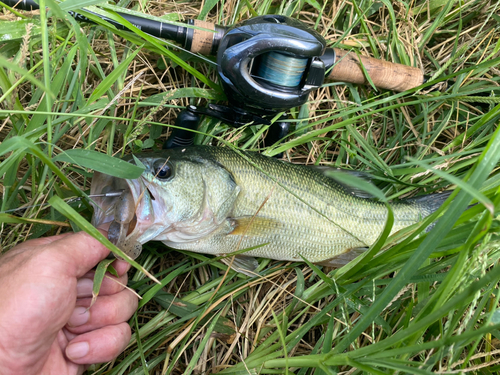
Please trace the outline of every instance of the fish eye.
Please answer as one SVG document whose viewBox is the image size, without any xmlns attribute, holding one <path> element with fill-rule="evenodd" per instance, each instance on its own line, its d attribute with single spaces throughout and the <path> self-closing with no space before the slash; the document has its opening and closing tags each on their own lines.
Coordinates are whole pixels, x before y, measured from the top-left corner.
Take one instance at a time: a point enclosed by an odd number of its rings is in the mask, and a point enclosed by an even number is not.
<svg viewBox="0 0 500 375">
<path fill-rule="evenodd" d="M 172 168 L 170 164 L 164 160 L 159 160 L 154 163 L 153 168 L 154 173 L 155 177 L 156 177 L 161 180 L 166 180 L 172 177 L 173 172 Z"/>
</svg>

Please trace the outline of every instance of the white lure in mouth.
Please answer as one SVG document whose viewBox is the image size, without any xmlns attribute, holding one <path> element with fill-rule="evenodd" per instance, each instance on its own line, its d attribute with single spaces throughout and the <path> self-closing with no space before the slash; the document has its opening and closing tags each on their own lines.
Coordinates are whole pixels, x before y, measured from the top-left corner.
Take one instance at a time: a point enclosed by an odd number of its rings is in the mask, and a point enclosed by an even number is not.
<svg viewBox="0 0 500 375">
<path fill-rule="evenodd" d="M 109 223 L 108 234 L 108 239 L 125 253 L 133 259 L 136 259 L 140 254 L 142 250 L 142 245 L 146 240 L 141 243 L 140 238 L 143 233 L 143 225 L 138 225 L 138 223 L 151 222 L 153 215 L 153 211 L 151 205 L 151 197 L 149 192 L 140 179 L 134 180 L 126 180 L 117 178 L 97 172 L 95 172 L 91 188 L 91 194 L 101 194 L 105 195 L 110 192 L 122 191 L 120 195 L 96 197 L 91 204 L 94 206 L 94 214 L 92 220 L 92 224 L 97 227 L 102 226 Z"/>
</svg>

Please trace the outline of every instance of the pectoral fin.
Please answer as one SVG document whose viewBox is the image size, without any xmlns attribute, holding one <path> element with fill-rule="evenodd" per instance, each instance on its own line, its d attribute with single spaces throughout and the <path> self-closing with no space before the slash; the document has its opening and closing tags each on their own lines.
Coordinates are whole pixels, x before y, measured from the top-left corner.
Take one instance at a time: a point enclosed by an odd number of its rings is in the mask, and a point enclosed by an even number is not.
<svg viewBox="0 0 500 375">
<path fill-rule="evenodd" d="M 248 217 L 243 217 L 231 219 L 235 223 L 235 228 L 229 235 L 259 236 L 261 236 L 269 232 L 277 229 L 280 224 L 278 221 L 271 219 L 263 217 L 254 216 L 246 216 Z"/>
<path fill-rule="evenodd" d="M 368 249 L 366 248 L 352 248 L 343 253 L 328 259 L 319 262 L 315 262 L 315 264 L 336 268 L 339 268 L 345 265 L 363 253 Z"/>
<path fill-rule="evenodd" d="M 252 257 L 241 255 L 235 255 L 237 256 L 221 259 L 223 263 L 229 266 L 234 270 L 238 272 L 242 273 L 248 276 L 252 277 L 256 275 L 255 271 L 259 265 L 256 259 Z"/>
</svg>

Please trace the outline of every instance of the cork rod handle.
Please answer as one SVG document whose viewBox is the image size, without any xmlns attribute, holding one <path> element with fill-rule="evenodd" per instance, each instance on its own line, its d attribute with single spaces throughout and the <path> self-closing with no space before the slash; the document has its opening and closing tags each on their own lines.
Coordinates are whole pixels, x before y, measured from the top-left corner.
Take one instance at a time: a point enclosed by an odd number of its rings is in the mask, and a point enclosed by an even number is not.
<svg viewBox="0 0 500 375">
<path fill-rule="evenodd" d="M 376 87 L 401 92 L 418 86 L 424 83 L 424 76 L 421 70 L 417 68 L 376 59 L 364 56 L 358 56 L 355 52 L 351 52 L 339 49 L 334 49 L 335 53 L 335 63 L 327 78 L 332 81 L 348 82 L 358 84 L 369 84 L 361 67 L 360 61 Z"/>
<path fill-rule="evenodd" d="M 195 29 L 193 31 L 193 36 L 190 50 L 194 53 L 198 53 L 206 55 L 210 54 L 212 50 L 214 37 L 215 24 L 209 22 L 198 20 L 194 20 L 194 26 L 195 26 L 209 30 Z M 207 31 L 212 30 L 214 31 Z"/>
</svg>

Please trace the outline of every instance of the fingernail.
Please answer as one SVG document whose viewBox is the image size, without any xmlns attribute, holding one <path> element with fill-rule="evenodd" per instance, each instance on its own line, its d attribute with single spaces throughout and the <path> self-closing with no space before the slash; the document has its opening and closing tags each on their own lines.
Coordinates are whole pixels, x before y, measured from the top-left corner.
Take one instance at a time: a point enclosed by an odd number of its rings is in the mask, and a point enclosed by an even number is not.
<svg viewBox="0 0 500 375">
<path fill-rule="evenodd" d="M 79 343 L 70 344 L 66 349 L 66 354 L 68 358 L 73 359 L 79 359 L 87 355 L 89 351 L 89 346 L 88 342 L 77 342 Z"/>
<path fill-rule="evenodd" d="M 76 307 L 68 321 L 68 326 L 73 327 L 77 327 L 82 325 L 88 322 L 90 315 L 88 308 L 82 307 Z"/>
<path fill-rule="evenodd" d="M 88 297 L 92 297 L 93 280 L 87 278 L 83 278 L 78 280 L 77 285 L 77 298 Z"/>
</svg>

